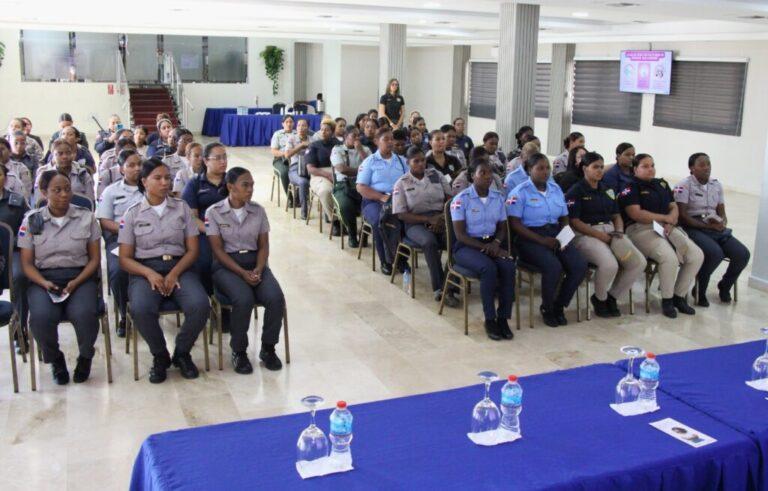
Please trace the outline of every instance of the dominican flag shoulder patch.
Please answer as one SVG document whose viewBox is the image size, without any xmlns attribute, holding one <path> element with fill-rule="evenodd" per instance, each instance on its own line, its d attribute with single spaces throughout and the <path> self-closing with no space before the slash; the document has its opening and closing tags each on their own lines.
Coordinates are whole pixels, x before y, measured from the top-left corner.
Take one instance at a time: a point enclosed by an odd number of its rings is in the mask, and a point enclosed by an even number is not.
<svg viewBox="0 0 768 491">
<path fill-rule="evenodd" d="M 124 219 L 121 219 L 119 225 L 119 229 L 124 229 L 125 222 Z"/>
<path fill-rule="evenodd" d="M 678 186 L 673 189 L 674 193 L 678 194 L 684 191 L 684 187 L 682 186 Z"/>
<path fill-rule="evenodd" d="M 621 196 L 625 196 L 631 193 L 631 187 L 626 187 L 625 189 L 621 191 L 619 195 Z"/>
<path fill-rule="evenodd" d="M 27 227 L 22 225 L 19 229 L 18 236 L 21 237 L 25 237 L 26 235 Z"/>
<path fill-rule="evenodd" d="M 511 205 L 516 204 L 518 199 L 517 196 L 512 196 L 506 200 L 506 204 L 508 205 Z"/>
<path fill-rule="evenodd" d="M 451 209 L 454 210 L 458 210 L 462 205 L 462 201 L 459 199 L 455 199 L 451 204 Z"/>
<path fill-rule="evenodd" d="M 207 216 L 204 221 L 205 226 L 207 229 L 210 225 L 209 219 Z"/>
</svg>

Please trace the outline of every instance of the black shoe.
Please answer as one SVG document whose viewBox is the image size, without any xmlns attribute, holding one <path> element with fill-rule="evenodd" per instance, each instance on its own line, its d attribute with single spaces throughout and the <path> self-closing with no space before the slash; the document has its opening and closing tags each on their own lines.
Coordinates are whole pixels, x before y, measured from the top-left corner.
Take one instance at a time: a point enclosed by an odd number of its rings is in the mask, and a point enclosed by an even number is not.
<svg viewBox="0 0 768 491">
<path fill-rule="evenodd" d="M 264 364 L 265 368 L 272 371 L 279 371 L 282 367 L 282 363 L 278 356 L 276 355 L 274 345 L 270 345 L 262 344 L 261 351 L 260 349 L 259 357 Z"/>
<path fill-rule="evenodd" d="M 331 233 L 333 237 L 334 236 L 337 237 L 341 235 L 341 227 L 339 222 L 338 221 L 334 221 L 332 225 L 332 229 Z"/>
<path fill-rule="evenodd" d="M 369 247 L 368 246 L 368 235 L 363 235 L 361 243 L 363 248 Z"/>
<path fill-rule="evenodd" d="M 611 317 L 620 317 L 621 313 L 617 305 L 617 301 L 612 295 L 608 294 L 606 302 L 607 308 L 608 306 L 608 311 Z"/>
<path fill-rule="evenodd" d="M 502 317 L 497 317 L 497 326 L 499 331 L 501 335 L 504 339 L 510 340 L 514 338 L 514 334 L 510 328 L 507 319 Z"/>
<path fill-rule="evenodd" d="M 307 213 L 303 211 L 302 211 L 300 215 L 301 222 L 302 221 L 306 221 L 307 219 Z"/>
<path fill-rule="evenodd" d="M 599 300 L 594 294 L 589 298 L 593 306 L 595 315 L 599 317 L 606 318 L 611 317 L 611 315 L 608 307 L 607 300 L 603 301 Z"/>
<path fill-rule="evenodd" d="M 445 294 L 444 305 L 451 308 L 457 308 L 459 305 L 459 301 L 451 291 Z M 434 299 L 436 302 L 440 302 L 442 295 L 442 290 L 438 290 L 434 292 Z"/>
<path fill-rule="evenodd" d="M 169 354 L 166 352 L 162 354 L 154 356 L 153 360 L 153 364 L 150 370 L 149 379 L 150 383 L 156 384 L 164 382 L 167 377 L 167 370 L 171 365 L 171 360 Z"/>
<path fill-rule="evenodd" d="M 670 318 L 677 318 L 677 311 L 674 304 L 673 299 L 662 299 L 661 303 L 663 315 Z"/>
<path fill-rule="evenodd" d="M 350 235 L 348 239 L 348 246 L 353 249 L 355 249 L 359 248 L 359 241 L 356 235 Z"/>
<path fill-rule="evenodd" d="M 558 325 L 563 326 L 568 324 L 568 322 L 564 312 L 564 308 L 562 307 L 556 307 L 554 311 L 558 324 Z"/>
<path fill-rule="evenodd" d="M 698 296 L 696 303 L 696 305 L 701 307 L 705 307 L 705 308 L 710 306 L 710 304 L 707 298 L 706 299 L 706 294 Z"/>
<path fill-rule="evenodd" d="M 195 379 L 199 376 L 199 372 L 189 353 L 175 353 L 172 361 L 173 365 L 179 368 L 180 371 L 183 378 L 188 379 Z"/>
<path fill-rule="evenodd" d="M 730 292 L 730 288 L 726 288 L 728 289 L 722 287 L 722 282 L 719 282 L 717 286 L 719 291 L 719 297 L 722 303 L 729 303 L 733 300 L 732 299 Z"/>
<path fill-rule="evenodd" d="M 391 275 L 392 273 L 392 265 L 388 263 L 382 262 L 380 265 L 380 269 L 382 274 L 387 275 Z"/>
<path fill-rule="evenodd" d="M 540 311 L 542 315 L 544 321 L 547 326 L 552 327 L 558 327 L 559 325 L 558 318 L 555 313 L 554 309 L 548 309 L 543 306 L 540 306 Z"/>
<path fill-rule="evenodd" d="M 253 372 L 253 368 L 249 360 L 246 351 L 240 352 L 232 352 L 232 362 L 235 372 L 241 374 L 250 374 Z"/>
<path fill-rule="evenodd" d="M 73 376 L 73 383 L 80 383 L 84 382 L 88 379 L 90 375 L 92 359 L 78 356 L 77 363 Z"/>
<path fill-rule="evenodd" d="M 116 333 L 119 338 L 125 338 L 126 336 L 126 321 L 125 319 L 121 319 L 116 329 Z"/>
<path fill-rule="evenodd" d="M 60 352 L 58 358 L 51 363 L 51 369 L 54 382 L 59 385 L 65 385 L 69 383 L 70 378 L 69 373 L 67 369 L 66 362 L 64 355 Z M 34 354 L 29 355 L 34 357 Z"/>
<path fill-rule="evenodd" d="M 673 298 L 673 304 L 676 309 L 681 313 L 689 315 L 695 315 L 695 310 L 687 304 L 685 297 L 675 295 Z"/>
<path fill-rule="evenodd" d="M 496 319 L 489 319 L 491 320 L 486 319 L 484 325 L 487 336 L 492 340 L 496 341 L 501 340 L 502 336 L 497 323 Z"/>
</svg>

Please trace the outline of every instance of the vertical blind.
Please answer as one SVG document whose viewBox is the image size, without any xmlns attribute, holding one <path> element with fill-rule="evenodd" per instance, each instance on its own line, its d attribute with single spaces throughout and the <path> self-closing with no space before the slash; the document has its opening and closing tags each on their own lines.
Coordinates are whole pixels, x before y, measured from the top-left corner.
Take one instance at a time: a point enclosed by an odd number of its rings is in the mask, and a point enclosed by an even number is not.
<svg viewBox="0 0 768 491">
<path fill-rule="evenodd" d="M 469 101 L 469 116 L 492 119 L 496 117 L 497 62 L 470 62 Z M 548 110 L 550 79 L 550 63 L 537 63 L 536 70 L 535 93 L 535 117 L 548 117 Z"/>
<path fill-rule="evenodd" d="M 642 102 L 642 94 L 619 92 L 619 86 L 620 66 L 619 61 L 604 61 L 580 60 L 575 62 L 575 77 L 573 101 L 573 124 L 639 131 L 640 127 Z"/>
<path fill-rule="evenodd" d="M 673 61 L 670 95 L 656 95 L 655 100 L 653 125 L 657 126 L 737 136 L 741 135 L 741 128 L 747 67 L 747 63 L 735 62 Z"/>
<path fill-rule="evenodd" d="M 536 68 L 535 97 L 535 117 L 543 118 L 547 118 L 549 114 L 549 99 L 550 85 L 551 63 L 537 63 Z"/>
</svg>

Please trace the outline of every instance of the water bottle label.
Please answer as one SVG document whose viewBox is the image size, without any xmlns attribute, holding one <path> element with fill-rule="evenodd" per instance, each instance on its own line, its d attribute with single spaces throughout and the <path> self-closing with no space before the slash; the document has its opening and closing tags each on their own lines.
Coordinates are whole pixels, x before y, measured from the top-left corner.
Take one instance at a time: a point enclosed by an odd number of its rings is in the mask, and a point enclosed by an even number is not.
<svg viewBox="0 0 768 491">
<path fill-rule="evenodd" d="M 659 369 L 656 367 L 649 367 L 641 367 L 640 376 L 641 379 L 646 379 L 655 381 L 659 379 Z"/>
<path fill-rule="evenodd" d="M 330 425 L 330 429 L 331 433 L 338 434 L 346 434 L 351 433 L 352 429 L 351 423 L 352 422 L 348 423 L 341 419 L 331 420 Z"/>
<path fill-rule="evenodd" d="M 502 394 L 502 401 L 501 399 L 502 404 L 521 405 L 522 403 L 522 394 Z"/>
</svg>

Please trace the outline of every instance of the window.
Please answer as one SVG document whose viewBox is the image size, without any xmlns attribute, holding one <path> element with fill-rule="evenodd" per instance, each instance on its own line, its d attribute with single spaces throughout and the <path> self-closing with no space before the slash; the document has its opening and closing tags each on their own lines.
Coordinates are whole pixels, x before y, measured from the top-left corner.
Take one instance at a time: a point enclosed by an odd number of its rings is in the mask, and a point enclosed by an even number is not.
<svg viewBox="0 0 768 491">
<path fill-rule="evenodd" d="M 99 33 L 77 32 L 74 37 L 75 47 L 75 68 L 77 78 L 92 82 L 114 82 L 116 77 L 116 61 L 118 46 L 118 35 L 113 33 Z"/>
<path fill-rule="evenodd" d="M 207 58 L 208 66 L 208 82 L 220 82 L 243 83 L 247 83 L 247 38 L 227 37 L 208 37 L 208 54 Z"/>
<path fill-rule="evenodd" d="M 203 37 L 199 36 L 189 36 L 163 35 L 163 51 L 166 53 L 172 53 L 174 61 L 181 77 L 183 82 L 200 82 L 204 81 Z"/>
<path fill-rule="evenodd" d="M 150 83 L 157 83 L 159 79 L 158 68 L 158 39 L 157 35 L 137 34 L 128 34 L 126 40 L 126 73 L 128 82 L 133 83 L 147 82 Z"/>
<path fill-rule="evenodd" d="M 549 104 L 550 80 L 551 68 L 551 63 L 537 63 L 536 68 L 535 95 L 535 117 L 544 118 L 548 118 Z"/>
<path fill-rule="evenodd" d="M 742 120 L 747 64 L 739 62 L 716 62 L 681 61 L 673 63 L 670 95 L 655 95 L 655 103 L 653 124 L 657 126 L 728 135 L 740 136 Z"/>
<path fill-rule="evenodd" d="M 21 34 L 22 68 L 22 80 L 27 81 L 50 81 L 69 80 L 74 77 L 72 62 L 69 32 L 52 31 L 22 30 Z"/>
<path fill-rule="evenodd" d="M 575 79 L 573 101 L 573 124 L 639 131 L 640 127 L 642 100 L 642 94 L 619 92 L 619 82 L 620 70 L 619 61 L 594 61 L 580 60 L 575 62 Z"/>
<path fill-rule="evenodd" d="M 469 115 L 484 118 L 494 119 L 496 115 L 497 62 L 470 62 L 470 76 Z"/>
</svg>

